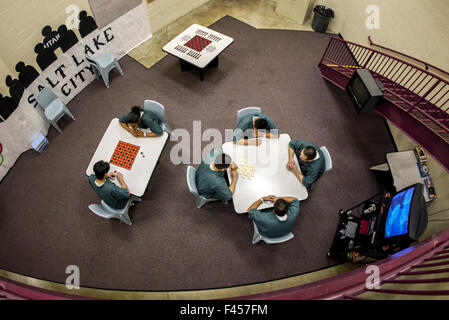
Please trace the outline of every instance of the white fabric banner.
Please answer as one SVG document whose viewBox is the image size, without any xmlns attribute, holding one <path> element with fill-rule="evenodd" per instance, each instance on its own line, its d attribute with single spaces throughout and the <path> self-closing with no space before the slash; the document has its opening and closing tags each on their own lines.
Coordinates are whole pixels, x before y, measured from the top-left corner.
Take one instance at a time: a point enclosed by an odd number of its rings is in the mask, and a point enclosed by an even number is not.
<svg viewBox="0 0 449 320">
<path fill-rule="evenodd" d="M 146 3 L 143 4 L 131 10 L 102 29 L 98 29 L 87 35 L 43 71 L 40 75 L 25 91 L 18 106 L 8 119 L 0 123 L 0 142 L 3 146 L 2 153 L 4 160 L 0 167 L 0 182 L 22 153 L 32 148 L 32 141 L 41 133 L 47 136 L 50 125 L 44 115 L 42 109 L 36 104 L 36 96 L 43 87 L 49 87 L 66 105 L 88 85 L 95 79 L 94 71 L 86 61 L 85 54 L 95 57 L 107 52 L 120 59 L 133 49 L 152 37 Z"/>
</svg>

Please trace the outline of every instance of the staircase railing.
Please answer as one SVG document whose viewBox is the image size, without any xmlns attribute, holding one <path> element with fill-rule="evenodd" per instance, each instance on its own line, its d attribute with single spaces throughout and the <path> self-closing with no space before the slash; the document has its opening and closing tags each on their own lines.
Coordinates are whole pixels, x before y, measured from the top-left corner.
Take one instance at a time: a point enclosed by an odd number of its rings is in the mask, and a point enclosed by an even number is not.
<svg viewBox="0 0 449 320">
<path fill-rule="evenodd" d="M 384 97 L 388 104 L 383 104 L 374 110 L 396 125 L 426 150 L 449 171 L 449 81 L 429 71 L 393 56 L 355 43 L 332 37 L 319 64 L 323 77 L 345 90 L 352 76 L 357 68 L 365 68 L 371 71 L 374 78 L 382 83 L 385 88 Z"/>
<path fill-rule="evenodd" d="M 340 275 L 305 285 L 263 294 L 240 297 L 239 299 L 300 300 L 337 300 L 341 299 L 360 300 L 406 298 L 422 298 L 427 299 L 432 296 L 442 298 L 447 298 L 449 290 L 436 290 L 435 285 L 449 284 L 449 278 L 436 276 L 449 272 L 448 268 L 439 267 L 449 265 L 449 230 L 446 230 L 424 241 L 385 259 Z M 378 270 L 378 281 L 372 281 L 376 278 L 371 278 L 374 274 L 373 267 Z M 430 287 L 417 290 L 416 286 L 430 283 Z"/>
</svg>

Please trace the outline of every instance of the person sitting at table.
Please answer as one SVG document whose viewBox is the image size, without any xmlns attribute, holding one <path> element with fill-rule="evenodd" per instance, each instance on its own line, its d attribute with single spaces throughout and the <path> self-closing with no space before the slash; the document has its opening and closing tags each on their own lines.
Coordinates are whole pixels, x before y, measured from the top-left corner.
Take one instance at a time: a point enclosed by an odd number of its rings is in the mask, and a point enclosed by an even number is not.
<svg viewBox="0 0 449 320">
<path fill-rule="evenodd" d="M 203 161 L 197 169 L 195 178 L 198 191 L 200 195 L 208 199 L 215 199 L 225 201 L 231 200 L 234 193 L 238 177 L 238 167 L 232 160 L 230 156 L 224 153 L 220 153 L 215 157 L 214 161 L 209 164 L 207 161 Z M 227 168 L 231 168 L 231 173 L 232 181 L 229 187 L 225 176 Z"/>
<path fill-rule="evenodd" d="M 126 130 L 131 133 L 135 137 L 158 137 L 163 134 L 163 130 L 160 124 L 160 120 L 157 115 L 150 111 L 144 110 L 142 116 L 141 113 L 142 109 L 138 106 L 133 106 L 131 112 L 124 115 L 119 118 L 120 125 Z M 150 129 L 152 132 L 144 133 L 139 129 Z"/>
<path fill-rule="evenodd" d="M 101 199 L 111 208 L 116 210 L 120 210 L 125 208 L 130 197 L 129 189 L 125 182 L 122 174 L 120 173 L 115 174 L 109 171 L 110 167 L 109 163 L 103 161 L 99 161 L 93 166 L 94 174 L 90 175 L 89 180 L 90 185 Z M 113 179 L 117 178 L 121 185 L 121 187 L 119 187 L 109 179 Z"/>
<path fill-rule="evenodd" d="M 258 137 L 265 135 L 266 138 L 279 138 L 278 131 L 277 127 L 270 117 L 262 113 L 254 113 L 256 114 L 251 114 L 241 119 L 238 123 L 236 128 L 234 132 L 233 140 L 234 144 L 251 145 L 260 145 L 261 141 Z M 256 138 L 257 139 L 248 140 L 252 138 Z"/>
<path fill-rule="evenodd" d="M 271 195 L 262 198 L 253 203 L 253 204 L 248 210 L 248 215 L 255 223 L 260 234 L 265 237 L 271 238 L 275 238 L 284 236 L 290 232 L 294 226 L 299 215 L 300 207 L 299 201 L 294 197 L 278 197 Z M 274 204 L 272 209 L 268 209 L 263 211 L 257 210 L 260 205 L 265 202 L 273 202 Z"/>
<path fill-rule="evenodd" d="M 321 150 L 313 143 L 302 140 L 292 140 L 289 144 L 289 161 L 287 165 L 287 168 L 294 173 L 299 180 L 306 188 L 310 188 L 325 172 L 325 158 Z M 293 157 L 296 153 L 301 172 L 297 169 L 296 164 Z"/>
</svg>

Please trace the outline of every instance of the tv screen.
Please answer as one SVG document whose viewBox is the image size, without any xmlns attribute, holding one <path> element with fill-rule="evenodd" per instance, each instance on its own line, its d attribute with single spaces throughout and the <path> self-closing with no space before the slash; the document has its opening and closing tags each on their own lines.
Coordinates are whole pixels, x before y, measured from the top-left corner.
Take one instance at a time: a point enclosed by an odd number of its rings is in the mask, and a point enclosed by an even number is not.
<svg viewBox="0 0 449 320">
<path fill-rule="evenodd" d="M 368 102 L 368 101 L 371 97 L 370 93 L 369 92 L 359 76 L 355 76 L 351 87 L 353 94 L 357 101 L 361 108 L 362 107 Z"/>
<path fill-rule="evenodd" d="M 412 187 L 401 192 L 394 196 L 391 202 L 386 221 L 384 237 L 385 239 L 406 234 L 408 233 L 408 229 L 410 213 L 410 209 L 415 187 Z"/>
</svg>

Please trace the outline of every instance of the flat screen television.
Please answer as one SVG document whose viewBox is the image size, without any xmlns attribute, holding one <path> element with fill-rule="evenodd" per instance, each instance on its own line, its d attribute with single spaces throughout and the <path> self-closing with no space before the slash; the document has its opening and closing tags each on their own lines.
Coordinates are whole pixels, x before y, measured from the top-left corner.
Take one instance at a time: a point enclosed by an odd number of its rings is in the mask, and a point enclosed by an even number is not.
<svg viewBox="0 0 449 320">
<path fill-rule="evenodd" d="M 427 211 L 424 196 L 424 185 L 419 183 L 404 189 L 397 193 L 392 198 L 385 221 L 384 236 L 385 241 L 388 242 L 404 240 L 416 241 L 424 232 L 427 226 Z"/>
<path fill-rule="evenodd" d="M 373 77 L 371 73 L 368 69 L 357 69 L 353 75 L 347 87 L 347 92 L 349 96 L 352 101 L 355 108 L 358 113 L 365 113 L 370 111 L 378 104 L 380 100 L 383 96 L 383 87 L 381 83 L 376 81 Z"/>
</svg>

